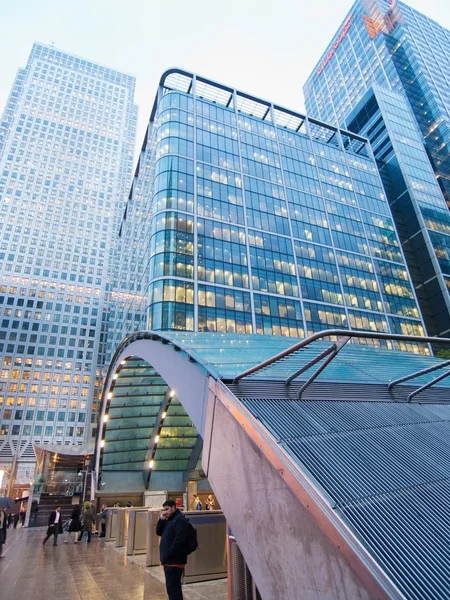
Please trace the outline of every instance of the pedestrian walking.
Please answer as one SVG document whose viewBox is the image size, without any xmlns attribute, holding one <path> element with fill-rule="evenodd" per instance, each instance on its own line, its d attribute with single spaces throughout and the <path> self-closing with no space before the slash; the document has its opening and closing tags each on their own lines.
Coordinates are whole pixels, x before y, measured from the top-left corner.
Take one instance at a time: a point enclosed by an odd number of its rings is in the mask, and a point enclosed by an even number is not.
<svg viewBox="0 0 450 600">
<path fill-rule="evenodd" d="M 86 501 L 84 504 L 82 516 L 82 528 L 77 541 L 81 541 L 84 532 L 87 532 L 87 542 L 90 543 L 92 535 L 92 529 L 95 522 L 96 515 L 89 501 Z"/>
<path fill-rule="evenodd" d="M 43 545 L 45 545 L 49 538 L 53 535 L 54 540 L 53 542 L 53 546 L 57 546 L 57 541 L 59 533 L 62 533 L 62 531 L 61 506 L 58 506 L 55 511 L 51 511 L 48 521 L 48 527 L 46 536 L 43 541 Z"/>
<path fill-rule="evenodd" d="M 6 512 L 4 509 L 0 509 L 0 558 L 3 558 L 4 556 L 3 550 L 3 546 L 6 541 L 7 530 L 8 522 L 8 517 Z"/>
<path fill-rule="evenodd" d="M 26 515 L 26 513 L 25 511 L 21 511 L 19 515 L 20 521 L 21 522 L 21 526 L 24 527 Z"/>
<path fill-rule="evenodd" d="M 168 500 L 163 503 L 163 510 L 158 521 L 156 528 L 157 535 L 161 537 L 160 546 L 160 559 L 164 569 L 166 584 L 166 588 L 169 600 L 183 600 L 181 580 L 186 563 L 187 565 L 189 523 L 181 512 L 176 507 L 176 503 L 172 500 Z"/>
<path fill-rule="evenodd" d="M 19 521 L 20 517 L 19 513 L 15 513 L 14 515 L 13 522 L 13 528 L 16 529 Z"/>
<path fill-rule="evenodd" d="M 81 519 L 81 508 L 79 504 L 75 504 L 72 511 L 71 515 L 71 519 L 68 530 L 68 538 L 65 544 L 69 542 L 71 538 L 71 534 L 74 533 L 74 543 L 76 544 L 78 541 L 79 531 L 80 533 L 82 528 Z"/>
</svg>

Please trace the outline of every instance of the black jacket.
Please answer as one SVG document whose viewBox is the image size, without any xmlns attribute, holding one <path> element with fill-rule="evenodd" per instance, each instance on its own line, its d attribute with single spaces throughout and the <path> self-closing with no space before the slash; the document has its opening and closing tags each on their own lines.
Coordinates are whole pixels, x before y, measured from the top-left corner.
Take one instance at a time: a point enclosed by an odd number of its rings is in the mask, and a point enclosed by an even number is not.
<svg viewBox="0 0 450 600">
<path fill-rule="evenodd" d="M 0 508 L 0 513 L 2 513 L 2 525 L 1 530 L 6 534 L 7 527 L 8 523 L 8 514 L 4 510 Z"/>
<path fill-rule="evenodd" d="M 81 531 L 82 527 L 81 520 L 81 509 L 79 504 L 75 505 L 72 511 L 71 516 L 71 521 L 69 527 L 69 532 L 77 532 Z"/>
<path fill-rule="evenodd" d="M 161 536 L 160 549 L 160 562 L 165 565 L 178 564 L 186 565 L 187 561 L 187 548 L 188 522 L 182 513 L 178 509 L 166 520 L 159 519 L 156 528 L 157 535 Z"/>
<path fill-rule="evenodd" d="M 56 510 L 55 510 L 50 513 L 48 521 L 48 527 L 53 526 L 56 518 Z M 62 516 L 60 512 L 58 525 L 59 529 L 59 532 L 62 532 Z"/>
</svg>

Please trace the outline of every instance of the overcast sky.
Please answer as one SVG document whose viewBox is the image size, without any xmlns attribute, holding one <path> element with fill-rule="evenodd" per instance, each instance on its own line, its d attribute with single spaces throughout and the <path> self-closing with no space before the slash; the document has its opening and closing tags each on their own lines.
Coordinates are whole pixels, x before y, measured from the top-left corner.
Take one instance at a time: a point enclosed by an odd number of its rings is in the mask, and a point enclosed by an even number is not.
<svg viewBox="0 0 450 600">
<path fill-rule="evenodd" d="M 214 0 L 51 0 L 0 0 L 0 106 L 2 111 L 18 67 L 25 66 L 33 41 L 51 44 L 63 50 L 135 76 L 137 80 L 136 101 L 140 108 L 138 143 L 140 147 L 160 76 L 169 67 L 178 66 L 290 108 L 300 110 L 304 108 L 302 89 L 303 84 L 352 4 L 352 0 L 229 0 L 225 2 Z M 410 0 L 409 4 L 450 29 L 450 0 Z"/>
</svg>

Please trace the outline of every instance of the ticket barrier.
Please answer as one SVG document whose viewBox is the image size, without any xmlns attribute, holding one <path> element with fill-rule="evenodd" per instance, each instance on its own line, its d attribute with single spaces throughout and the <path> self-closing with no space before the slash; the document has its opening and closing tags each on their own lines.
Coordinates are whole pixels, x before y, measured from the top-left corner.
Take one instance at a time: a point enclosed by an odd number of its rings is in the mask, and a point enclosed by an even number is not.
<svg viewBox="0 0 450 600">
<path fill-rule="evenodd" d="M 196 582 L 213 580 L 227 577 L 227 526 L 223 511 L 218 510 L 214 511 L 191 511 L 183 513 L 197 531 L 198 545 L 198 549 L 189 555 L 187 565 L 185 569 L 183 582 L 187 584 Z"/>
<path fill-rule="evenodd" d="M 117 516 L 116 535 L 116 540 L 115 547 L 121 547 L 125 546 L 127 530 L 128 516 L 128 508 L 119 508 Z"/>
<path fill-rule="evenodd" d="M 146 547 L 146 566 L 156 566 L 160 565 L 159 544 L 160 537 L 156 535 L 156 527 L 161 511 L 160 509 L 149 509 L 147 515 Z"/>
<path fill-rule="evenodd" d="M 141 508 L 128 508 L 128 522 L 127 545 L 127 555 L 144 554 L 146 553 L 147 545 L 147 524 L 149 509 L 145 507 Z"/>
<path fill-rule="evenodd" d="M 107 509 L 105 529 L 105 542 L 111 541 L 115 541 L 117 536 L 118 516 L 119 512 L 124 509 L 114 507 Z"/>
</svg>

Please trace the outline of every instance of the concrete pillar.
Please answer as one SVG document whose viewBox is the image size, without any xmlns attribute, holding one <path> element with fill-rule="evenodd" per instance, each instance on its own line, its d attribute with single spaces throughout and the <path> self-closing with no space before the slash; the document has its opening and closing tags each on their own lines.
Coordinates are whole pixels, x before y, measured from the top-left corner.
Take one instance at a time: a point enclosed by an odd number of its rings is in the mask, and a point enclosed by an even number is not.
<svg viewBox="0 0 450 600">
<path fill-rule="evenodd" d="M 50 452 L 46 451 L 44 455 L 44 460 L 42 473 L 43 483 L 47 483 L 48 479 L 49 468 L 50 462 Z"/>
<path fill-rule="evenodd" d="M 188 495 L 187 510 L 195 510 L 194 499 L 194 495 L 197 495 L 197 481 L 195 480 L 189 480 L 188 483 Z"/>
<path fill-rule="evenodd" d="M 17 461 L 17 454 L 15 454 L 13 458 L 13 462 L 12 463 L 10 476 L 7 491 L 7 497 L 11 497 L 12 495 L 13 490 L 16 477 Z"/>
</svg>

